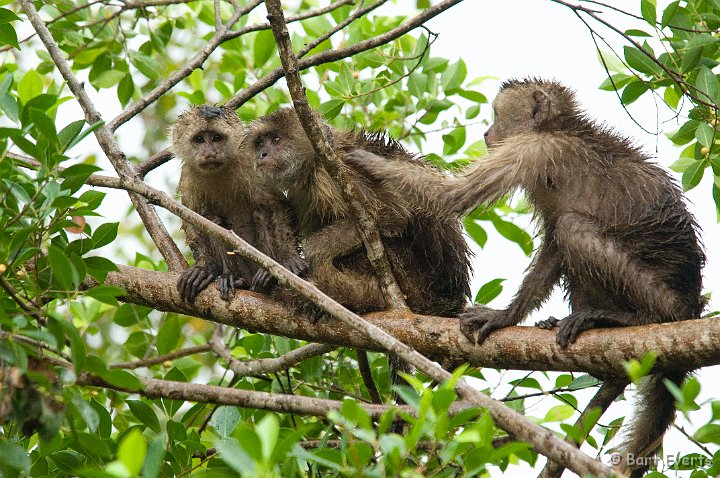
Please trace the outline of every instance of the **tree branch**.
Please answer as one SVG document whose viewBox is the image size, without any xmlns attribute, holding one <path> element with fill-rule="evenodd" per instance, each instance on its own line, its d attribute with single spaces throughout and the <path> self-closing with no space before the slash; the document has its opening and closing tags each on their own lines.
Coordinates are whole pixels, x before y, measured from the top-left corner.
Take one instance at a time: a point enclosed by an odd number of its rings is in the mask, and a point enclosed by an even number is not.
<svg viewBox="0 0 720 478">
<path fill-rule="evenodd" d="M 168 354 L 160 356 L 129 362 L 123 362 L 109 365 L 110 368 L 123 369 L 134 369 L 161 364 L 164 362 L 200 353 L 211 351 L 212 348 L 210 344 L 204 344 L 178 350 Z"/>
<path fill-rule="evenodd" d="M 22 0 L 22 7 L 38 35 L 71 91 L 84 111 L 86 122 L 91 125 L 103 122 L 102 118 L 79 81 L 73 73 L 47 27 L 40 17 L 31 0 Z M 179 270 L 187 265 L 186 261 L 159 218 L 155 210 L 141 197 L 130 193 L 131 200 L 135 206 L 148 232 L 166 261 L 170 270 Z M 94 131 L 95 137 L 116 171 L 121 178 L 136 178 L 134 169 L 118 146 L 109 128 L 103 124 Z"/>
<path fill-rule="evenodd" d="M 494 332 L 481 347 L 473 346 L 459 331 L 457 319 L 416 315 L 408 312 L 379 312 L 366 315 L 366 319 L 433 360 L 440 361 L 448 370 L 468 362 L 471 366 L 507 369 L 549 371 L 584 372 L 605 378 L 627 378 L 622 363 L 633 358 L 639 359 L 652 350 L 657 354 L 654 372 L 674 371 L 720 364 L 720 320 L 712 318 L 631 327 L 596 329 L 583 332 L 576 343 L 563 350 L 555 342 L 555 332 L 533 327 L 510 327 Z M 154 308 L 198 317 L 251 331 L 272 334 L 301 340 L 374 351 L 383 351 L 366 333 L 356 330 L 337 320 L 322 320 L 315 324 L 265 295 L 246 291 L 238 291 L 231 302 L 223 302 L 214 286 L 199 294 L 193 305 L 184 302 L 175 289 L 177 274 L 152 271 L 120 265 L 120 272 L 109 273 L 106 284 L 124 288 L 127 292 L 124 301 Z"/>
<path fill-rule="evenodd" d="M 342 401 L 302 396 L 228 388 L 220 386 L 190 383 L 147 378 L 138 378 L 144 387 L 140 391 L 113 384 L 93 375 L 82 373 L 77 380 L 78 385 L 99 387 L 127 393 L 135 393 L 151 399 L 164 398 L 194 402 L 233 406 L 271 411 L 276 412 L 315 416 L 326 416 L 329 411 L 342 409 Z M 417 412 L 410 406 L 393 406 L 359 403 L 359 406 L 365 410 L 371 418 L 378 419 L 389 410 L 394 408 L 411 416 L 417 417 Z M 456 413 L 471 406 L 466 402 L 455 402 L 455 407 L 452 411 Z"/>
<path fill-rule="evenodd" d="M 350 212 L 355 221 L 358 232 L 365 246 L 367 256 L 379 282 L 388 309 L 402 310 L 407 308 L 402 291 L 398 285 L 393 274 L 383 246 L 377 226 L 372 218 L 367 214 L 365 205 L 356 199 L 357 195 L 344 165 L 331 146 L 329 137 L 321 127 L 309 105 L 299 73 L 297 59 L 293 51 L 283 12 L 279 0 L 265 0 L 268 16 L 273 32 L 291 96 L 302 127 L 310 140 L 321 163 L 338 185 L 344 201 L 349 207 Z"/>
</svg>

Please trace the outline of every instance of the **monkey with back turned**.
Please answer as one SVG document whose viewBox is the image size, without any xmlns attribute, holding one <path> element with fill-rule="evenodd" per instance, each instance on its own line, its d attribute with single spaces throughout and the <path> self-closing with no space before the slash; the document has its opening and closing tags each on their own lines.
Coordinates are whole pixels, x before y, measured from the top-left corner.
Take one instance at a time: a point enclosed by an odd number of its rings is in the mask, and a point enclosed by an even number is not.
<svg viewBox="0 0 720 478">
<path fill-rule="evenodd" d="M 233 109 L 203 105 L 194 107 L 180 115 L 172 130 L 172 151 L 182 162 L 178 192 L 184 205 L 235 233 L 297 274 L 305 272 L 306 264 L 299 254 L 292 213 L 285 199 L 258 184 L 252 158 L 243 156 L 240 149 L 245 128 Z M 228 249 L 221 240 L 206 235 L 184 222 L 182 226 L 196 263 L 183 272 L 178 282 L 178 290 L 185 300 L 193 302 L 198 293 L 215 280 L 223 300 L 229 300 L 234 288 L 263 288 L 270 284 L 270 275 L 238 255 L 227 255 Z"/>
<path fill-rule="evenodd" d="M 386 309 L 382 292 L 374 275 L 353 219 L 350 215 L 337 184 L 322 166 L 293 109 L 282 109 L 249 124 L 244 143 L 248 155 L 254 156 L 258 173 L 268 186 L 285 193 L 294 211 L 305 257 L 309 264 L 309 277 L 325 292 L 357 313 Z M 419 313 L 452 316 L 463 310 L 469 292 L 469 252 L 457 218 L 450 215 L 428 214 L 397 191 L 383 187 L 360 169 L 348 168 L 347 172 L 354 191 L 366 207 L 368 215 L 376 222 L 394 273 L 411 309 Z M 363 150 L 381 156 L 391 163 L 409 163 L 421 168 L 429 167 L 395 143 L 380 136 L 356 131 L 345 131 L 332 128 L 321 120 L 341 161 L 354 150 Z"/>
<path fill-rule="evenodd" d="M 706 302 L 701 294 L 701 272 L 705 259 L 694 218 L 686 208 L 681 190 L 666 173 L 626 139 L 589 119 L 578 107 L 573 92 L 556 82 L 531 79 L 505 82 L 493 104 L 495 120 L 485 136 L 490 154 L 459 177 L 435 174 L 403 164 L 402 169 L 368 153 L 353 155 L 349 160 L 392 188 L 402 188 L 426 208 L 463 214 L 484 203 L 490 204 L 514 189 L 523 189 L 540 219 L 543 240 L 517 294 L 506 309 L 496 310 L 483 306 L 470 307 L 461 316 L 461 330 L 468 339 L 479 344 L 494 330 L 518 323 L 544 302 L 558 282 L 565 284 L 572 313 L 560 322 L 553 318 L 537 323 L 542 328 L 558 326 L 557 341 L 563 348 L 574 342 L 581 332 L 591 328 L 637 325 L 699 318 Z M 676 372 L 650 376 L 641 387 L 641 401 L 622 451 L 637 458 L 654 454 L 661 445 L 663 435 L 675 418 L 674 398 L 663 383 L 664 377 L 679 385 L 689 372 Z M 642 475 L 647 467 L 630 469 L 634 477 Z"/>
</svg>

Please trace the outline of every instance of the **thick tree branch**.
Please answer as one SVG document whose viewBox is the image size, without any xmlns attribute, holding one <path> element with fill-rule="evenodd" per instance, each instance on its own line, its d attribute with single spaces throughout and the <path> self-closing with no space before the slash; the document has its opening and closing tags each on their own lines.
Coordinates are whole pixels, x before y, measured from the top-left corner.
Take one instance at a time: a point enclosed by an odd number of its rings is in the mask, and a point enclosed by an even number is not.
<svg viewBox="0 0 720 478">
<path fill-rule="evenodd" d="M 265 0 L 268 16 L 273 32 L 291 96 L 302 127 L 310 140 L 322 165 L 338 184 L 344 201 L 348 206 L 366 250 L 367 256 L 377 277 L 388 309 L 398 310 L 407 309 L 402 292 L 395 279 L 384 249 L 377 226 L 371 217 L 367 214 L 365 205 L 358 201 L 353 184 L 350 180 L 346 169 L 330 144 L 330 139 L 319 123 L 309 105 L 299 73 L 297 59 L 293 51 L 283 12 L 279 0 Z"/>
<path fill-rule="evenodd" d="M 463 0 L 446 0 L 424 10 L 410 20 L 383 34 L 362 41 L 345 48 L 328 50 L 313 55 L 298 62 L 298 70 L 301 71 L 317 65 L 340 60 L 377 47 L 400 37 L 462 1 Z M 254 96 L 275 84 L 284 74 L 283 68 L 277 68 L 255 83 L 237 94 L 227 102 L 226 106 L 237 109 Z M 298 55 L 302 57 L 303 53 Z"/>
<path fill-rule="evenodd" d="M 596 329 L 584 332 L 576 343 L 563 350 L 556 345 L 554 332 L 533 327 L 509 327 L 493 333 L 481 347 L 474 346 L 460 333 L 457 319 L 416 315 L 408 312 L 380 312 L 366 315 L 366 319 L 424 355 L 450 369 L 465 363 L 478 367 L 547 371 L 585 372 L 606 378 L 627 378 L 622 363 L 633 358 L 639 359 L 652 350 L 657 354 L 655 371 L 682 370 L 720 364 L 720 320 L 713 318 L 631 327 Z M 255 332 L 268 333 L 302 340 L 375 351 L 382 351 L 365 332 L 357 331 L 337 320 L 322 320 L 316 324 L 262 294 L 240 291 L 231 302 L 223 302 L 214 286 L 199 294 L 193 306 L 184 302 L 175 289 L 177 274 L 152 271 L 120 265 L 120 272 L 110 274 L 106 283 L 124 288 L 128 294 L 125 301 L 164 311 L 171 311 L 194 316 Z"/>
<path fill-rule="evenodd" d="M 71 91 L 84 111 L 86 122 L 91 125 L 103 122 L 102 118 L 87 94 L 82 83 L 78 81 L 48 29 L 30 0 L 22 0 L 23 9 L 56 66 L 67 83 Z M 129 194 L 147 230 L 165 259 L 170 270 L 179 270 L 187 265 L 186 261 L 159 218 L 156 211 L 141 197 L 134 194 Z M 118 174 L 122 178 L 136 178 L 136 172 L 116 143 L 110 130 L 104 123 L 94 131 L 95 136 L 102 149 Z"/>
</svg>

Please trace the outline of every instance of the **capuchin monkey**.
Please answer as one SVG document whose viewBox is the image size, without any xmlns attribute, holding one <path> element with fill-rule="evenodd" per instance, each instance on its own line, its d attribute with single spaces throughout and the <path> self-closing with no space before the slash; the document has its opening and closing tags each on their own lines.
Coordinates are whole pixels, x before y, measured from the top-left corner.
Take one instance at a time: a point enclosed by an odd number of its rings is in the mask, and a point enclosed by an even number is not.
<svg viewBox="0 0 720 478">
<path fill-rule="evenodd" d="M 510 305 L 501 311 L 482 306 L 469 307 L 461 316 L 461 332 L 474 343 L 482 343 L 492 331 L 519 323 L 545 301 L 559 282 L 566 288 L 572 312 L 562 321 L 552 318 L 537 323 L 542 328 L 558 327 L 557 342 L 563 348 L 574 342 L 582 331 L 593 328 L 630 326 L 699 318 L 704 307 L 701 272 L 705 258 L 698 235 L 698 226 L 684 203 L 682 192 L 668 174 L 628 141 L 609 128 L 590 120 L 579 107 L 572 91 L 557 82 L 538 79 L 505 82 L 493 104 L 495 121 L 485 135 L 489 154 L 459 176 L 443 176 L 405 165 L 401 168 L 371 154 L 353 155 L 352 162 L 391 188 L 403 189 L 418 205 L 433 210 L 463 214 L 482 204 L 491 204 L 513 190 L 522 189 L 535 208 L 543 239 L 520 288 Z M 662 382 L 665 378 L 680 386 L 689 371 L 651 375 L 641 387 L 641 401 L 622 451 L 637 458 L 654 454 L 661 445 L 664 434 L 675 418 L 674 399 Z M 643 474 L 647 467 L 628 467 L 626 458 L 624 467 L 635 477 Z"/>
<path fill-rule="evenodd" d="M 322 166 L 293 109 L 282 109 L 249 124 L 244 143 L 246 154 L 254 157 L 258 173 L 266 185 L 286 194 L 294 212 L 304 253 L 309 265 L 309 278 L 323 291 L 355 312 L 360 313 L 387 309 L 384 298 L 369 262 L 361 239 L 338 186 Z M 429 214 L 417 207 L 398 191 L 382 187 L 360 169 L 346 168 L 350 184 L 369 217 L 377 224 L 391 267 L 411 309 L 418 313 L 449 316 L 456 316 L 465 306 L 469 292 L 469 251 L 457 219 L 451 215 Z M 411 164 L 418 168 L 430 168 L 395 142 L 387 140 L 381 135 L 335 129 L 320 120 L 328 133 L 339 158 L 343 161 L 357 150 L 367 151 L 382 157 L 390 163 Z"/>
<path fill-rule="evenodd" d="M 172 130 L 172 151 L 182 162 L 178 192 L 184 205 L 218 224 L 232 231 L 297 274 L 302 274 L 308 266 L 299 254 L 292 211 L 284 198 L 271 192 L 258 183 L 252 158 L 241 155 L 240 147 L 245 128 L 233 109 L 203 105 L 194 107 L 180 115 Z M 222 299 L 229 300 L 235 288 L 265 288 L 271 284 L 271 276 L 239 255 L 228 255 L 229 249 L 220 239 L 208 236 L 186 222 L 182 226 L 196 263 L 183 272 L 178 282 L 178 289 L 182 297 L 192 303 L 198 294 L 215 280 Z"/>
</svg>

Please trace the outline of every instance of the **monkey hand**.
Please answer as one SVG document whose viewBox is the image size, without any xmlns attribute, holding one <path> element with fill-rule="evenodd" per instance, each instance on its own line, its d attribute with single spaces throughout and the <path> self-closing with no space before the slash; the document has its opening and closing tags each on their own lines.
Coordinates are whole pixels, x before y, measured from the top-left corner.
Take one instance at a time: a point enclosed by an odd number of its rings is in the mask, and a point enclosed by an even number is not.
<svg viewBox="0 0 720 478">
<path fill-rule="evenodd" d="M 222 274 L 215 279 L 216 283 L 221 299 L 225 301 L 231 300 L 236 289 L 244 289 L 248 287 L 245 280 L 241 278 L 236 278 L 231 274 Z"/>
<path fill-rule="evenodd" d="M 217 277 L 217 273 L 214 268 L 196 265 L 183 270 L 177 283 L 177 289 L 182 299 L 190 303 L 193 303 L 197 295 L 203 290 Z"/>
<path fill-rule="evenodd" d="M 596 327 L 595 315 L 586 311 L 584 312 L 576 312 L 572 313 L 559 322 L 559 329 L 556 335 L 556 342 L 561 348 L 565 348 L 570 344 L 574 343 L 581 332 L 592 328 Z"/>
<path fill-rule="evenodd" d="M 465 310 L 460 316 L 460 329 L 462 334 L 472 343 L 476 343 L 479 345 L 494 331 L 512 325 L 514 325 L 506 311 L 493 309 L 482 305 L 476 305 Z"/>
<path fill-rule="evenodd" d="M 557 327 L 560 322 L 561 321 L 553 316 L 552 316 L 548 318 L 549 319 L 539 321 L 535 324 L 535 328 L 536 327 L 544 329 L 553 329 L 553 328 Z"/>
<path fill-rule="evenodd" d="M 276 283 L 275 279 L 266 269 L 258 269 L 258 270 L 253 278 L 252 283 L 251 290 L 256 291 L 261 291 L 267 289 Z M 307 271 L 309 267 L 308 262 L 299 256 L 289 260 L 282 265 L 297 276 L 303 276 Z"/>
</svg>

